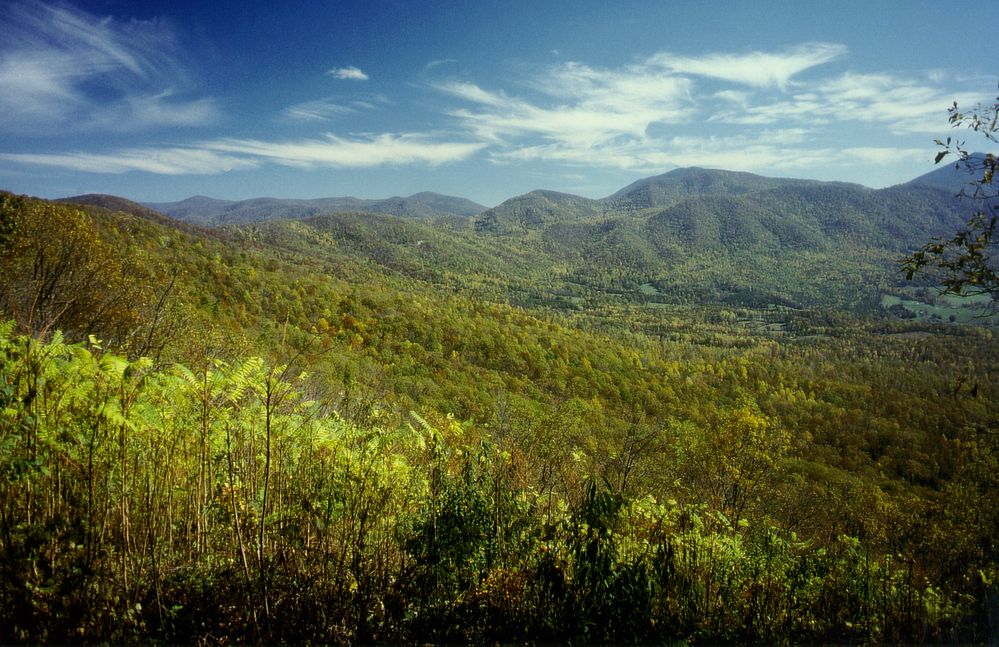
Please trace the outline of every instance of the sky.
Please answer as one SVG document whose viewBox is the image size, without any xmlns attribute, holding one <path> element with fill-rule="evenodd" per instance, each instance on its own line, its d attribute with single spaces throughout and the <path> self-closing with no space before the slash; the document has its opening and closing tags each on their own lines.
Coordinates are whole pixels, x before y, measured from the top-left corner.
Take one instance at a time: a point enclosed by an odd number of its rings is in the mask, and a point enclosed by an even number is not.
<svg viewBox="0 0 999 647">
<path fill-rule="evenodd" d="M 964 108 L 996 100 L 999 71 L 992 55 L 999 4 L 954 5 L 937 0 L 757 1 L 431 0 L 172 2 L 109 0 L 81 2 L 0 1 L 0 189 L 49 198 L 104 192 L 139 201 L 174 201 L 198 194 L 224 199 L 406 196 L 423 190 L 464 197 L 488 206 L 541 187 L 598 199 L 642 178 L 693 165 L 769 175 L 853 182 L 876 188 L 900 183 L 933 169 L 934 139 L 959 135 L 975 147 L 974 136 L 950 130 L 946 109 L 956 101 Z"/>
</svg>

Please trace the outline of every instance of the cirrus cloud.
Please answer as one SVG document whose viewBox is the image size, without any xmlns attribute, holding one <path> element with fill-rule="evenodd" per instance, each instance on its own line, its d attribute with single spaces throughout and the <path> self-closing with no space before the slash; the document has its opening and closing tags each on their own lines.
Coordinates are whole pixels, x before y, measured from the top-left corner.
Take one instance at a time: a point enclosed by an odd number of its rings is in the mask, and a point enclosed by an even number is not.
<svg viewBox="0 0 999 647">
<path fill-rule="evenodd" d="M 420 163 L 435 165 L 463 160 L 483 148 L 486 144 L 473 142 L 439 142 L 426 135 L 413 133 L 399 134 L 385 133 L 354 138 L 346 138 L 330 133 L 319 139 L 303 139 L 277 142 L 249 139 L 222 139 L 204 143 L 203 148 L 217 152 L 245 156 L 253 159 L 266 160 L 287 166 L 307 168 L 321 166 L 362 168 L 375 166 Z"/>
<path fill-rule="evenodd" d="M 698 57 L 680 56 L 662 52 L 649 59 L 648 63 L 657 66 L 674 73 L 704 76 L 756 87 L 785 89 L 795 75 L 809 69 L 832 61 L 846 54 L 847 48 L 841 44 L 825 43 L 807 43 L 779 52 L 754 52 L 742 54 L 715 53 Z"/>
<path fill-rule="evenodd" d="M 261 161 L 245 156 L 222 155 L 212 150 L 193 147 L 158 148 L 148 147 L 123 149 L 108 153 L 74 152 L 39 154 L 0 154 L 0 159 L 21 164 L 38 165 L 99 174 L 117 174 L 133 171 L 138 171 L 164 175 L 184 175 L 191 174 L 206 175 L 258 167 Z"/>
<path fill-rule="evenodd" d="M 167 175 L 210 174 L 261 167 L 269 163 L 298 168 L 361 168 L 413 164 L 439 165 L 463 160 L 484 148 L 483 143 L 436 141 L 431 136 L 415 133 L 391 134 L 387 133 L 350 138 L 329 134 L 322 138 L 276 141 L 230 138 L 205 141 L 186 146 L 168 147 L 127 148 L 105 153 L 73 152 L 40 154 L 0 153 L 0 159 L 15 163 L 46 166 L 93 173 L 114 174 L 136 171 Z"/>
<path fill-rule="evenodd" d="M 438 82 L 434 88 L 466 104 L 448 111 L 470 135 L 490 143 L 488 157 L 496 163 L 549 162 L 565 165 L 649 172 L 692 164 L 761 172 L 777 169 L 801 169 L 898 164 L 900 160 L 925 161 L 927 153 L 909 143 L 886 144 L 910 133 L 939 133 L 951 101 L 968 106 L 983 100 L 980 94 L 957 91 L 939 75 L 842 72 L 801 74 L 846 56 L 846 46 L 828 43 L 807 43 L 774 52 L 712 53 L 696 57 L 660 52 L 641 61 L 613 69 L 602 69 L 576 62 L 557 65 L 531 78 L 521 79 L 519 95 L 502 89 L 490 89 L 466 80 Z M 861 147 L 853 134 L 858 127 L 868 127 L 882 138 L 876 143 L 865 136 Z"/>
<path fill-rule="evenodd" d="M 0 122 L 0 131 L 32 135 L 104 130 L 131 131 L 160 126 L 197 126 L 212 122 L 220 115 L 213 98 L 186 98 L 183 89 L 190 86 L 182 48 L 170 24 L 162 21 L 119 20 L 97 16 L 65 5 L 52 5 L 41 2 L 13 2 L 5 11 L 4 21 L 0 22 L 0 111 L 5 116 Z"/>
<path fill-rule="evenodd" d="M 788 88 L 794 75 L 842 56 L 846 50 L 843 45 L 812 43 L 777 52 L 753 52 L 746 54 L 711 54 L 697 58 L 658 53 L 642 61 L 615 69 L 603 69 L 576 62 L 564 63 L 522 83 L 534 96 L 527 98 L 485 88 L 465 80 L 436 83 L 436 89 L 472 105 L 449 111 L 470 134 L 495 145 L 494 159 L 532 158 L 560 161 L 589 159 L 591 163 L 627 169 L 646 165 L 638 161 L 660 157 L 652 154 L 661 143 L 654 131 L 680 128 L 699 119 L 711 119 L 719 99 L 733 110 L 751 105 L 753 92 L 732 89 L 713 91 L 715 98 L 701 89 L 699 81 L 704 77 L 770 91 Z"/>
</svg>

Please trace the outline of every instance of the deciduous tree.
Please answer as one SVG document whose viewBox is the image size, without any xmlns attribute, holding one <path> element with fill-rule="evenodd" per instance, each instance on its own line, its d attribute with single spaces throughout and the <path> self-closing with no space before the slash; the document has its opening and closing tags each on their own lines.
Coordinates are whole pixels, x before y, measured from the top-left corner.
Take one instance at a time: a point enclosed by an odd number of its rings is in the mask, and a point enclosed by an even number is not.
<svg viewBox="0 0 999 647">
<path fill-rule="evenodd" d="M 77 340 L 96 333 L 111 343 L 120 343 L 141 324 L 139 307 L 142 302 L 138 288 L 128 275 L 127 263 L 119 252 L 101 240 L 90 217 L 78 209 L 5 193 L 0 195 L 0 309 L 11 314 L 22 332 L 41 335 L 58 328 Z"/>
</svg>

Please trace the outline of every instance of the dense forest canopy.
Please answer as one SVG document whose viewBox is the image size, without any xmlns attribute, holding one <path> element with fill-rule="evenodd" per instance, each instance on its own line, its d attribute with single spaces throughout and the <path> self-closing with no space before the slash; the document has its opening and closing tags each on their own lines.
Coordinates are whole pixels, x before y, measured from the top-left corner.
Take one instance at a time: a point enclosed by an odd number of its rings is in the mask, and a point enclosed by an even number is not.
<svg viewBox="0 0 999 647">
<path fill-rule="evenodd" d="M 983 302 L 939 294 L 930 276 L 911 284 L 900 274 L 899 257 L 963 223 L 964 207 L 947 189 L 916 183 L 884 190 L 691 169 L 644 180 L 600 201 L 536 191 L 479 213 L 323 213 L 204 229 L 105 195 L 58 203 L 3 193 L 0 198 L 0 629 L 2 642 L 148 641 L 183 642 L 981 642 L 993 635 L 999 564 L 998 350 L 994 320 L 981 315 Z"/>
</svg>

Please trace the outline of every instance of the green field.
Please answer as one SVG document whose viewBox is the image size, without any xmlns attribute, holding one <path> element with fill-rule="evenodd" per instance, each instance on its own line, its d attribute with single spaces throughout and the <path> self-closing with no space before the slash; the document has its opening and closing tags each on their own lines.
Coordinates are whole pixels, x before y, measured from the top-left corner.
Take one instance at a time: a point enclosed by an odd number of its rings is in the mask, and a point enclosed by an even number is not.
<svg viewBox="0 0 999 647">
<path fill-rule="evenodd" d="M 881 306 L 886 309 L 900 306 L 912 315 L 915 320 L 927 322 L 984 325 L 999 325 L 999 315 L 989 310 L 992 301 L 988 295 L 961 296 L 949 294 L 934 295 L 932 303 L 900 296 L 886 294 L 881 297 Z M 916 290 L 910 290 L 909 294 L 913 297 Z"/>
</svg>

